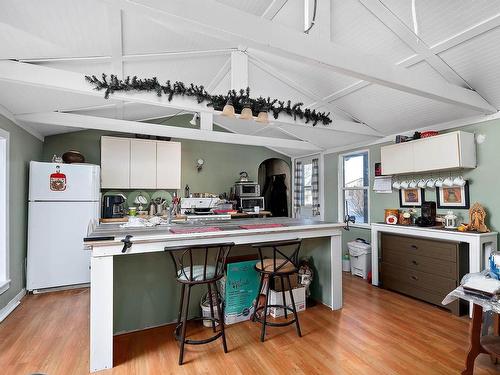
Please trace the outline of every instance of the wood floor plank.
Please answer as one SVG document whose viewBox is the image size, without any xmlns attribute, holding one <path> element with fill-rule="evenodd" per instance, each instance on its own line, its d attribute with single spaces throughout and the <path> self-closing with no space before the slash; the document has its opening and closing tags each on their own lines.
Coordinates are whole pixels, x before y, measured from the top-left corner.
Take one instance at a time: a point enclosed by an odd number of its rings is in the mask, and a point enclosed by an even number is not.
<svg viewBox="0 0 500 375">
<path fill-rule="evenodd" d="M 173 326 L 166 326 L 115 337 L 115 368 L 98 373 L 105 375 L 178 374 L 318 374 L 360 375 L 367 374 L 443 375 L 458 374 L 463 368 L 468 342 L 469 318 L 459 318 L 442 309 L 392 292 L 373 287 L 359 278 L 344 275 L 344 308 L 340 311 L 332 311 L 325 306 L 319 305 L 300 313 L 303 338 L 297 337 L 293 326 L 282 328 L 270 328 L 264 344 L 259 341 L 260 324 L 247 322 L 227 327 L 229 354 L 224 354 L 219 340 L 203 346 L 187 346 L 184 366 L 177 366 L 178 347 L 173 337 Z M 0 373 L 8 375 L 25 375 L 38 372 L 51 375 L 88 374 L 89 360 L 89 289 L 74 290 L 26 296 L 20 305 L 0 326 Z M 475 375 L 491 375 L 500 373 L 500 365 L 493 365 L 487 355 L 480 355 L 476 361 Z M 189 334 L 198 338 L 207 334 L 206 330 L 196 326 L 190 328 Z"/>
</svg>

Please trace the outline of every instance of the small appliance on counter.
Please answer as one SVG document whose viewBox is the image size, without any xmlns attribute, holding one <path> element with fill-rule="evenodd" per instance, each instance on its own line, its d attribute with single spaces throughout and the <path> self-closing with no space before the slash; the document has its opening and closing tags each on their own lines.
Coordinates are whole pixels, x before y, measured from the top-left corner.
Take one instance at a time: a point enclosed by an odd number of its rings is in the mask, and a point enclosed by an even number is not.
<svg viewBox="0 0 500 375">
<path fill-rule="evenodd" d="M 258 183 L 249 180 L 247 172 L 241 172 L 239 180 L 235 182 L 234 191 L 235 196 L 239 198 L 246 197 L 258 197 L 261 195 L 260 186 Z"/>
<path fill-rule="evenodd" d="M 243 212 L 256 212 L 255 207 L 259 207 L 259 211 L 261 211 L 265 210 L 264 199 L 264 197 L 240 197 L 238 201 L 239 205 L 239 209 Z"/>
<path fill-rule="evenodd" d="M 180 209 L 181 214 L 192 215 L 209 215 L 213 214 L 212 210 L 216 207 L 219 201 L 219 198 L 203 198 L 182 198 L 180 203 L 181 211 Z"/>
<path fill-rule="evenodd" d="M 422 202 L 421 211 L 421 216 L 416 219 L 415 223 L 417 226 L 424 227 L 428 227 L 435 226 L 436 224 L 436 202 L 429 201 L 431 202 L 425 201 L 427 202 Z"/>
<path fill-rule="evenodd" d="M 125 215 L 125 210 L 124 205 L 126 198 L 123 194 L 117 194 L 115 195 L 106 195 L 103 197 L 102 214 L 102 218 L 123 218 Z"/>
</svg>

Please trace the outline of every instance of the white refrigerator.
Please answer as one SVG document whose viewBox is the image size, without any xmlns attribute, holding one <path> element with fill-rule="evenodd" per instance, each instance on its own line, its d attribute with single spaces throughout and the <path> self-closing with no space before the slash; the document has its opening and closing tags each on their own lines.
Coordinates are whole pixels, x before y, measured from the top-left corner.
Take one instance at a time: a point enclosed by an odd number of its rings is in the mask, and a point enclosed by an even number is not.
<svg viewBox="0 0 500 375">
<path fill-rule="evenodd" d="M 27 269 L 27 287 L 28 291 L 88 283 L 90 282 L 90 251 L 84 250 L 83 239 L 86 235 L 90 223 L 98 219 L 100 210 L 100 167 L 96 165 L 84 164 L 69 164 L 47 163 L 30 161 L 29 188 Z"/>
</svg>

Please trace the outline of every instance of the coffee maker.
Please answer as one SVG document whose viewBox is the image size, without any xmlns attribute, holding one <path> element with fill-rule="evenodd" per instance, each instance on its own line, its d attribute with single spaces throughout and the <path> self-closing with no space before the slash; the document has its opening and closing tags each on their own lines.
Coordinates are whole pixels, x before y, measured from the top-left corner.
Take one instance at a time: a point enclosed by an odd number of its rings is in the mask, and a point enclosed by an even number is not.
<svg viewBox="0 0 500 375">
<path fill-rule="evenodd" d="M 424 227 L 436 226 L 436 202 L 430 201 L 428 202 L 423 202 L 421 208 L 421 217 L 417 218 L 415 222 L 417 226 Z"/>
<path fill-rule="evenodd" d="M 114 195 L 106 195 L 103 197 L 102 214 L 102 218 L 123 218 L 125 213 L 124 205 L 126 198 L 124 195 L 120 194 Z"/>
</svg>

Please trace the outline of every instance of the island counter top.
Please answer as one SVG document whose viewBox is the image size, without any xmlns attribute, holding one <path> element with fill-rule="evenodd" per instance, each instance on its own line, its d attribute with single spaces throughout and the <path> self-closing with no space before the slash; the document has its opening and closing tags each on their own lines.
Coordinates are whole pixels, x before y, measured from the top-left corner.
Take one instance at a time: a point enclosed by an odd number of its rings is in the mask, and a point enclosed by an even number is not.
<svg viewBox="0 0 500 375">
<path fill-rule="evenodd" d="M 89 248 L 93 249 L 115 245 L 122 245 L 127 235 L 132 236 L 129 240 L 135 243 L 195 240 L 223 238 L 227 241 L 231 241 L 230 237 L 235 237 L 251 235 L 262 235 L 268 233 L 283 233 L 324 230 L 337 230 L 343 227 L 343 223 L 328 222 L 308 219 L 274 218 L 257 218 L 253 219 L 234 219 L 218 222 L 217 221 L 188 223 L 175 223 L 150 227 L 121 227 L 122 223 L 102 223 L 92 228 L 84 240 L 85 245 Z"/>
</svg>

